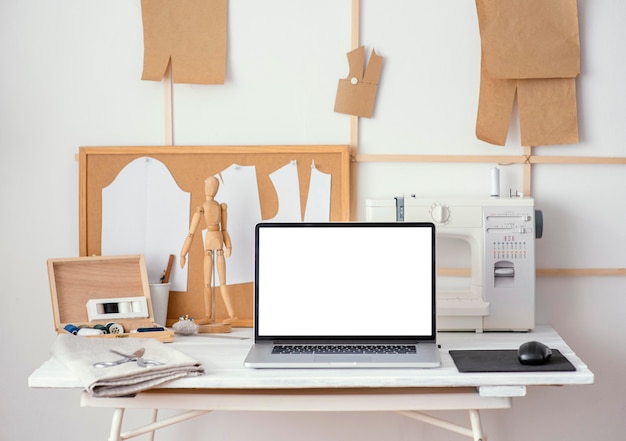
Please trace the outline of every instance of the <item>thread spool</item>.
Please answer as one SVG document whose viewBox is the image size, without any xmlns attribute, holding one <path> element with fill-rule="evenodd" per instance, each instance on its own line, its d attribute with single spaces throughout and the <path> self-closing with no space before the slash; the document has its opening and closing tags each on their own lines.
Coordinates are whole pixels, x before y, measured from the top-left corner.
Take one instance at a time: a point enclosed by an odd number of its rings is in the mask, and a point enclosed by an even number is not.
<svg viewBox="0 0 626 441">
<path fill-rule="evenodd" d="M 118 313 L 119 311 L 119 304 L 117 303 L 104 303 L 103 306 L 104 312 L 105 314 L 109 314 Z"/>
<path fill-rule="evenodd" d="M 500 170 L 497 168 L 492 168 L 490 171 L 491 185 L 490 197 L 496 198 L 500 196 Z"/>
<path fill-rule="evenodd" d="M 82 328 L 78 330 L 77 335 L 82 336 L 88 336 L 101 335 L 105 332 L 99 329 L 89 328 Z"/>
<path fill-rule="evenodd" d="M 109 334 L 122 334 L 124 333 L 124 329 L 122 325 L 117 323 L 111 322 L 110 322 L 106 324 L 106 329 L 108 330 Z"/>
<path fill-rule="evenodd" d="M 94 329 L 98 329 L 104 332 L 102 333 L 104 334 L 108 334 L 109 332 L 109 330 L 104 325 L 100 324 L 97 324 L 93 326 Z"/>
<path fill-rule="evenodd" d="M 74 335 L 77 335 L 79 328 L 76 326 L 72 324 L 66 324 L 63 329 L 68 332 Z"/>
<path fill-rule="evenodd" d="M 118 304 L 118 309 L 119 313 L 127 314 L 132 312 L 132 306 L 131 302 L 122 302 Z"/>
</svg>

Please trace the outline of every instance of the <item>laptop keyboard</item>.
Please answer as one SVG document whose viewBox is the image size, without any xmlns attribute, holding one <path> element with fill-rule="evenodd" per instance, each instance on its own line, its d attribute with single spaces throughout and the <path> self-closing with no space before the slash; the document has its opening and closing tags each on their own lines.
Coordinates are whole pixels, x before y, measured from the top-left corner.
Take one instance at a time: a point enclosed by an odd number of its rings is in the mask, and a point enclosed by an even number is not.
<svg viewBox="0 0 626 441">
<path fill-rule="evenodd" d="M 272 354 L 416 354 L 416 349 L 415 345 L 400 345 L 396 344 L 392 345 L 387 344 L 377 345 L 343 344 L 334 344 L 330 345 L 273 345 Z"/>
</svg>

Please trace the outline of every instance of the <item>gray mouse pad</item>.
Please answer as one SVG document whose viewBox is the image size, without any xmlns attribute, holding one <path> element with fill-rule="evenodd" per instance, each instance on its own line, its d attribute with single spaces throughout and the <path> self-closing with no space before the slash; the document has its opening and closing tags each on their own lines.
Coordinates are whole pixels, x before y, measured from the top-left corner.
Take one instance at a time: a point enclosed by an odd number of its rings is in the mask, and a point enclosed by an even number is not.
<svg viewBox="0 0 626 441">
<path fill-rule="evenodd" d="M 552 355 L 549 361 L 543 365 L 524 365 L 519 362 L 517 356 L 517 350 L 450 350 L 449 352 L 459 371 L 463 373 L 476 372 L 529 372 L 552 371 L 576 371 L 575 367 L 557 349 L 552 349 Z"/>
</svg>

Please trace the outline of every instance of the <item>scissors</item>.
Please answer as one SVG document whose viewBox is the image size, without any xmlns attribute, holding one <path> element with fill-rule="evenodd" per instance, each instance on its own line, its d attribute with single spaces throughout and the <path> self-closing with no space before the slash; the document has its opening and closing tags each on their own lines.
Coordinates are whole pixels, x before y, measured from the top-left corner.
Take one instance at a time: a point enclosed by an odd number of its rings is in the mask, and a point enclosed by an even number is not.
<svg viewBox="0 0 626 441">
<path fill-rule="evenodd" d="M 160 361 L 153 360 L 141 358 L 145 352 L 145 348 L 141 348 L 130 355 L 125 354 L 112 349 L 110 351 L 124 358 L 114 361 L 105 361 L 94 363 L 94 367 L 98 368 L 105 367 L 110 367 L 115 366 L 129 362 L 136 362 L 138 366 L 144 368 L 163 365 Z"/>
</svg>

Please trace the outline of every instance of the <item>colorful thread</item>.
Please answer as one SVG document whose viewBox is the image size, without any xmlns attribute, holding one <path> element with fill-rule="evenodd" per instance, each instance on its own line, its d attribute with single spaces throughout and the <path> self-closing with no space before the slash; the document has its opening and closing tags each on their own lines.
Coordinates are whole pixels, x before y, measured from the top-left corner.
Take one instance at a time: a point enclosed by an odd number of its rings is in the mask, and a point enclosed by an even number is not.
<svg viewBox="0 0 626 441">
<path fill-rule="evenodd" d="M 104 334 L 109 334 L 109 330 L 103 325 L 101 324 L 97 324 L 93 326 L 94 329 L 98 329 L 103 331 Z"/>
<path fill-rule="evenodd" d="M 72 324 L 68 324 L 64 326 L 64 330 L 74 335 L 77 335 L 79 328 Z"/>
<path fill-rule="evenodd" d="M 103 331 L 99 329 L 89 328 L 82 328 L 78 330 L 77 335 L 81 336 L 85 336 L 102 335 Z"/>
</svg>

